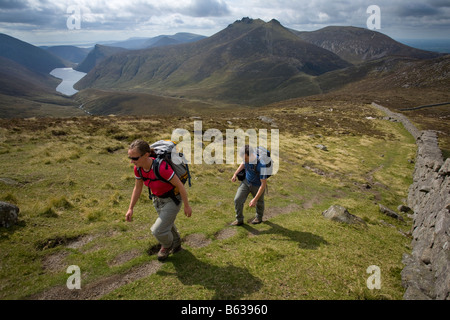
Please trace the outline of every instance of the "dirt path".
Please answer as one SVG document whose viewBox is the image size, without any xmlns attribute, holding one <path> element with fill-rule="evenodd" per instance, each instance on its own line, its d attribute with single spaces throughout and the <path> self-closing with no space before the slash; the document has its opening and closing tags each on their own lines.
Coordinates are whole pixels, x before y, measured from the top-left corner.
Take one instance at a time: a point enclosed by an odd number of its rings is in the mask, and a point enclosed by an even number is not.
<svg viewBox="0 0 450 320">
<path fill-rule="evenodd" d="M 133 267 L 126 272 L 102 278 L 82 286 L 81 290 L 69 290 L 65 284 L 58 286 L 26 298 L 33 300 L 94 300 L 99 299 L 105 295 L 123 286 L 138 280 L 148 277 L 157 272 L 163 264 L 155 259 L 142 265 Z M 236 227 L 227 226 L 214 235 L 214 240 L 207 238 L 204 234 L 198 233 L 189 235 L 182 239 L 184 245 L 195 249 L 205 247 L 209 245 L 216 240 L 222 241 L 235 236 L 238 232 Z M 49 256 L 43 259 L 43 268 L 50 272 L 55 272 L 61 269 L 66 253 L 57 253 Z M 287 214 L 299 209 L 300 206 L 293 204 L 283 208 L 276 207 L 267 209 L 263 220 L 266 221 L 282 214 Z M 110 262 L 110 266 L 117 266 L 130 260 L 136 257 L 137 252 L 130 252 L 121 254 Z M 85 236 L 66 245 L 67 247 L 76 248 L 80 248 L 85 244 L 96 238 L 92 236 Z M 147 250 L 147 254 L 152 255 L 156 254 L 159 248 L 155 246 Z"/>
<path fill-rule="evenodd" d="M 92 283 L 89 283 L 80 290 L 73 289 L 73 290 L 68 289 L 66 285 L 51 288 L 51 289 L 30 297 L 31 300 L 93 300 L 98 299 L 107 294 L 122 286 L 149 276 L 157 272 L 163 263 L 156 261 L 150 261 L 149 263 L 131 268 L 129 271 L 124 274 L 118 274 L 108 277 L 100 279 Z"/>
</svg>

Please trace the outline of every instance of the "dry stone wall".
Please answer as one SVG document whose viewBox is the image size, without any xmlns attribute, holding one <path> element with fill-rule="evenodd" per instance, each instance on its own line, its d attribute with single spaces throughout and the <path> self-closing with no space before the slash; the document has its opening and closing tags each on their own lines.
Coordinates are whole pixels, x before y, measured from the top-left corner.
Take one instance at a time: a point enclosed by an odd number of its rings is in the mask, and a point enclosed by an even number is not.
<svg viewBox="0 0 450 320">
<path fill-rule="evenodd" d="M 415 170 L 413 176 L 413 184 L 409 187 L 408 200 L 408 205 L 414 212 L 414 221 L 412 229 L 412 254 L 404 254 L 403 259 L 405 266 L 402 272 L 402 282 L 405 289 L 404 300 L 424 300 L 429 299 L 450 300 L 450 158 L 445 161 L 439 148 L 437 133 L 433 131 L 420 131 L 403 115 L 395 113 L 386 108 L 373 103 L 375 107 L 384 112 L 389 116 L 403 123 L 405 127 L 416 139 L 418 149 L 416 157 Z"/>
</svg>

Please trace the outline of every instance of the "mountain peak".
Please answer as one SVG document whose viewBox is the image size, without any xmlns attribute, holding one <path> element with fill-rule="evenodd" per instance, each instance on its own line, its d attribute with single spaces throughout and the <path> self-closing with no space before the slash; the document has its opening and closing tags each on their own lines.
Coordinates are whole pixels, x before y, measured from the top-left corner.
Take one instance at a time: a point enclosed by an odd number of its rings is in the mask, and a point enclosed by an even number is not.
<svg viewBox="0 0 450 320">
<path fill-rule="evenodd" d="M 248 17 L 244 17 L 240 20 L 237 20 L 232 24 L 229 25 L 229 27 L 233 26 L 246 25 L 250 25 L 254 26 L 266 24 L 265 23 L 263 20 L 259 19 L 253 19 Z"/>
<path fill-rule="evenodd" d="M 399 56 L 423 59 L 436 58 L 441 54 L 412 48 L 398 42 L 386 35 L 377 31 L 350 26 L 329 26 L 318 30 L 309 32 L 294 32 L 303 40 L 335 53 L 345 60 L 354 64 L 377 59 L 389 56 Z"/>
<path fill-rule="evenodd" d="M 243 24 L 252 25 L 250 24 L 257 25 L 272 24 L 281 25 L 281 24 L 278 20 L 274 19 L 273 19 L 266 23 L 266 22 L 260 19 L 253 19 L 248 17 L 244 17 L 240 20 L 236 20 L 233 24 Z"/>
<path fill-rule="evenodd" d="M 281 24 L 278 20 L 274 19 L 271 20 L 267 23 L 272 24 L 281 25 Z"/>
<path fill-rule="evenodd" d="M 237 20 L 236 23 L 240 23 L 251 24 L 253 23 L 254 19 L 248 17 L 243 17 L 241 20 Z"/>
</svg>

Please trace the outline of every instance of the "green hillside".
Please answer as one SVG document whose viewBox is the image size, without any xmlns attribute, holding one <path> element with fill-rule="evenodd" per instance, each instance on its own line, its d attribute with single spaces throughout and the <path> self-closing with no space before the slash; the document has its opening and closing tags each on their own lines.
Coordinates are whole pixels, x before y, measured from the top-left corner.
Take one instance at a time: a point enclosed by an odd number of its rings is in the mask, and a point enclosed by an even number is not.
<svg viewBox="0 0 450 320">
<path fill-rule="evenodd" d="M 237 165 L 191 165 L 193 184 L 188 190 L 193 215 L 190 219 L 180 214 L 176 220 L 185 248 L 161 264 L 155 256 L 156 241 L 149 231 L 157 215 L 144 192 L 135 209 L 134 221 L 128 224 L 124 219 L 134 183 L 132 167 L 127 158 L 127 147 L 136 137 L 152 141 L 169 138 L 176 127 L 193 131 L 193 124 L 200 118 L 155 116 L 147 117 L 83 117 L 17 120 L 0 120 L 0 200 L 14 203 L 20 207 L 19 224 L 8 229 L 0 227 L 0 299 L 235 299 L 250 300 L 275 299 L 279 300 L 330 299 L 401 299 L 404 291 L 401 284 L 402 254 L 409 251 L 411 220 L 404 214 L 405 223 L 379 213 L 378 203 L 394 209 L 406 198 L 414 166 L 407 160 L 414 159 L 416 150 L 414 140 L 399 123 L 383 120 L 383 115 L 369 105 L 345 102 L 293 101 L 253 111 L 245 109 L 231 113 L 219 112 L 212 116 L 202 116 L 203 131 L 214 127 L 225 134 L 226 129 L 269 129 L 278 129 L 280 136 L 280 160 L 278 173 L 270 178 L 264 222 L 260 225 L 228 226 L 234 219 L 233 200 L 237 187 L 230 179 Z M 325 219 L 321 213 L 335 203 L 344 206 L 353 214 L 363 219 L 367 226 L 346 225 Z M 81 271 L 81 290 L 67 290 L 66 283 L 69 275 L 66 271 L 69 265 L 78 265 Z M 369 290 L 367 268 L 372 265 L 380 267 L 382 283 L 381 289 Z M 254 209 L 246 208 L 244 213 L 247 220 L 254 216 Z M 328 152 L 317 148 L 318 143 L 326 145 Z"/>
<path fill-rule="evenodd" d="M 146 93 L 135 93 L 90 89 L 86 89 L 76 94 L 75 98 L 79 106 L 82 105 L 83 109 L 94 115 L 125 115 L 146 116 L 153 115 L 196 116 L 200 114 L 211 114 L 221 110 L 227 110 L 230 112 L 245 107 L 226 104 L 214 104 L 198 100 L 192 100 L 180 98 L 175 98 L 153 95 Z"/>
<path fill-rule="evenodd" d="M 228 103 L 251 104 L 263 104 L 269 102 L 280 101 L 279 88 L 285 87 L 281 100 L 299 96 L 295 91 L 301 89 L 297 84 L 288 80 L 304 76 L 315 76 L 351 65 L 332 53 L 302 40 L 274 20 L 267 23 L 261 20 L 244 19 L 234 23 L 211 37 L 192 43 L 113 55 L 106 59 L 76 85 L 77 89 L 93 88 L 107 90 L 123 90 L 212 101 L 220 101 Z"/>
<path fill-rule="evenodd" d="M 5 34 L 0 33 L 0 56 L 14 61 L 35 72 L 47 74 L 52 70 L 56 68 L 66 67 L 65 66 L 61 59 L 43 49 L 37 47 Z"/>
</svg>

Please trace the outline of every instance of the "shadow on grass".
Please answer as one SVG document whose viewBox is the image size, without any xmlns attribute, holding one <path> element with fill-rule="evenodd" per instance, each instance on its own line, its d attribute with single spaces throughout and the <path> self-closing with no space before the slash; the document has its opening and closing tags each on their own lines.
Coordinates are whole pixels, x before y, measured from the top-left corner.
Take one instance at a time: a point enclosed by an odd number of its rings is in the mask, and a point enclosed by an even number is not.
<svg viewBox="0 0 450 320">
<path fill-rule="evenodd" d="M 169 261 L 173 263 L 176 271 L 176 275 L 181 282 L 187 286 L 203 286 L 205 289 L 214 291 L 213 300 L 236 300 L 241 299 L 246 295 L 259 291 L 262 286 L 262 281 L 258 278 L 254 276 L 246 269 L 229 264 L 223 267 L 210 264 L 197 259 L 190 251 L 184 249 L 172 257 Z M 163 271 L 157 271 L 161 275 L 172 275 L 174 274 Z"/>
<path fill-rule="evenodd" d="M 11 235 L 27 226 L 26 222 L 23 220 L 19 220 L 16 224 L 7 228 L 2 226 L 1 228 L 0 226 L 0 242 L 4 240 L 9 240 Z"/>
<path fill-rule="evenodd" d="M 270 229 L 261 231 L 256 229 L 249 225 L 245 224 L 243 226 L 247 231 L 256 236 L 266 234 L 279 234 L 284 236 L 287 238 L 286 241 L 291 241 L 298 242 L 299 248 L 306 249 L 314 250 L 318 248 L 322 244 L 328 244 L 328 242 L 321 237 L 313 234 L 309 232 L 305 232 L 287 229 L 281 226 L 270 221 L 265 221 L 262 223 L 271 227 Z"/>
</svg>

